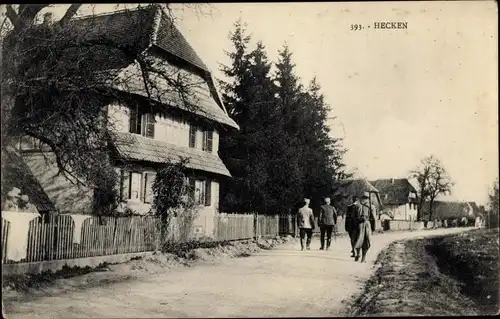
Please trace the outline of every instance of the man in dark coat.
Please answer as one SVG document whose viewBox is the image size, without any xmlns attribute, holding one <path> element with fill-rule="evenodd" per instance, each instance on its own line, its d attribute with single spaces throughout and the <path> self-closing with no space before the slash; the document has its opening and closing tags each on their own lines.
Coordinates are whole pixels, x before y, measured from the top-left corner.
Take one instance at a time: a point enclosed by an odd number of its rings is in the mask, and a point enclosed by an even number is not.
<svg viewBox="0 0 500 319">
<path fill-rule="evenodd" d="M 331 239 L 333 230 L 337 223 L 337 213 L 336 208 L 330 205 L 330 198 L 324 198 L 325 204 L 320 207 L 320 213 L 318 221 L 319 221 L 320 232 L 321 244 L 320 250 L 325 250 L 325 236 L 326 238 L 326 249 L 329 250 L 331 243 Z"/>
<path fill-rule="evenodd" d="M 357 223 L 356 239 L 355 248 L 356 252 L 355 261 L 358 261 L 360 256 L 360 250 L 362 250 L 361 262 L 366 262 L 366 255 L 371 245 L 371 241 L 372 227 L 375 223 L 375 213 L 372 206 L 368 202 L 369 197 L 369 193 L 365 192 L 361 198 L 362 200 L 360 205 L 357 205 L 356 215 Z"/>
<path fill-rule="evenodd" d="M 355 257 L 355 253 L 354 248 L 356 240 L 356 231 L 357 221 L 355 217 L 356 215 L 357 205 L 360 205 L 359 200 L 357 196 L 353 196 L 352 199 L 352 203 L 348 206 L 345 217 L 345 229 L 348 234 L 350 239 L 351 249 L 351 257 Z"/>
</svg>

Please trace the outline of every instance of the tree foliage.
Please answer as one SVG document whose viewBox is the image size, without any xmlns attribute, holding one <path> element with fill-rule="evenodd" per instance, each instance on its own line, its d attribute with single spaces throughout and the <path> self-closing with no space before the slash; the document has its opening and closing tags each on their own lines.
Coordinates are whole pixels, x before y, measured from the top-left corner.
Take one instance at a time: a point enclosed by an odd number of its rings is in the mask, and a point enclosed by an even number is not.
<svg viewBox="0 0 500 319">
<path fill-rule="evenodd" d="M 171 214 L 176 212 L 173 209 L 180 208 L 187 203 L 190 191 L 189 187 L 186 182 L 186 175 L 188 159 L 182 159 L 177 162 L 169 162 L 162 165 L 162 167 L 157 170 L 155 180 L 152 186 L 153 194 L 152 211 L 164 221 L 168 220 Z"/>
<path fill-rule="evenodd" d="M 182 157 L 179 161 L 165 163 L 157 171 L 154 183 L 152 187 L 153 193 L 153 200 L 151 210 L 161 221 L 162 238 L 165 242 L 176 241 L 187 241 L 191 235 L 193 223 L 199 212 L 199 205 L 196 203 L 193 195 L 195 191 L 189 185 L 187 181 L 187 172 L 189 171 L 187 167 L 189 160 Z"/>
<path fill-rule="evenodd" d="M 221 137 L 221 155 L 233 175 L 233 180 L 222 185 L 221 208 L 226 211 L 236 211 L 240 212 L 257 211 L 261 213 L 272 212 L 287 212 L 304 196 L 318 199 L 323 196 L 330 196 L 333 182 L 341 176 L 344 169 L 342 158 L 344 152 L 339 140 L 331 137 L 326 123 L 330 109 L 325 102 L 319 85 L 315 78 L 306 89 L 296 74 L 291 52 L 286 44 L 278 54 L 275 74 L 271 72 L 272 64 L 268 59 L 264 45 L 259 40 L 253 50 L 248 49 L 251 37 L 247 35 L 244 23 L 240 21 L 236 22 L 234 31 L 230 35 L 234 50 L 226 53 L 232 61 L 230 65 L 222 65 L 221 70 L 226 78 L 221 84 L 224 102 L 229 113 L 240 126 L 241 131 Z"/>
<path fill-rule="evenodd" d="M 413 170 L 412 173 L 413 177 L 418 181 L 419 203 L 417 218 L 419 220 L 425 216 L 422 216 L 424 203 L 429 202 L 429 220 L 432 220 L 434 202 L 437 196 L 450 194 L 454 183 L 439 159 L 431 155 L 422 159 L 418 167 Z"/>
<path fill-rule="evenodd" d="M 6 17 L 2 24 L 2 83 L 2 146 L 16 144 L 20 136 L 28 136 L 40 141 L 38 150 L 45 155 L 49 154 L 54 157 L 58 172 L 75 184 L 88 186 L 96 190 L 98 197 L 97 203 L 108 202 L 113 196 L 109 187 L 118 179 L 109 163 L 109 145 L 115 140 L 113 123 L 108 120 L 107 105 L 115 102 L 126 104 L 137 102 L 151 108 L 172 102 L 173 95 L 184 108 L 194 109 L 197 101 L 192 99 L 189 93 L 193 86 L 200 85 L 188 76 L 146 50 L 145 41 L 150 35 L 145 27 L 147 19 L 152 19 L 151 15 L 134 13 L 141 5 L 133 10 L 128 8 L 121 11 L 125 24 L 132 25 L 132 29 L 117 30 L 122 33 L 119 37 L 115 32 L 103 32 L 97 26 L 93 15 L 83 20 L 72 20 L 82 4 L 72 4 L 60 20 L 38 23 L 41 11 L 51 6 L 47 4 L 36 5 L 30 4 L 16 6 L 8 4 L 6 8 Z M 162 18 L 173 19 L 168 5 L 154 5 L 163 12 Z M 119 72 L 129 65 L 128 72 Z"/>
</svg>

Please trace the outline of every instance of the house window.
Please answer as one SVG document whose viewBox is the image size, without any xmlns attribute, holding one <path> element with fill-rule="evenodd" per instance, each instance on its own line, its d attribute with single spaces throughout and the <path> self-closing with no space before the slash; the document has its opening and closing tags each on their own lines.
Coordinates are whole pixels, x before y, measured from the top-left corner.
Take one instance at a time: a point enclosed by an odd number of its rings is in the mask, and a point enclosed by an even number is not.
<svg viewBox="0 0 500 319">
<path fill-rule="evenodd" d="M 189 183 L 191 187 L 192 193 L 192 197 L 194 200 L 196 204 L 201 205 L 210 206 L 211 204 L 211 181 L 207 179 L 203 180 L 199 179 L 194 179 L 190 178 Z"/>
<path fill-rule="evenodd" d="M 130 186 L 129 199 L 134 200 L 140 200 L 141 181 L 142 177 L 140 173 L 132 172 L 130 174 Z"/>
<path fill-rule="evenodd" d="M 122 201 L 132 200 L 136 200 L 136 201 L 141 199 L 141 186 L 142 174 L 138 172 L 134 172 L 122 170 L 121 173 L 121 182 L 120 197 Z"/>
<path fill-rule="evenodd" d="M 190 125 L 189 134 L 189 147 L 194 148 L 196 147 L 196 127 L 194 125 Z"/>
<path fill-rule="evenodd" d="M 143 128 L 142 135 L 147 137 L 154 138 L 154 128 L 155 122 L 154 115 L 150 113 L 145 113 L 142 117 L 143 124 L 142 126 Z"/>
<path fill-rule="evenodd" d="M 130 200 L 140 200 L 141 178 L 142 174 L 137 172 L 126 172 L 126 171 L 122 173 L 122 185 L 121 189 L 122 197 L 121 195 L 123 201 Z"/>
<path fill-rule="evenodd" d="M 135 134 L 139 134 L 143 136 L 154 138 L 154 128 L 155 122 L 154 115 L 150 113 L 146 113 L 140 110 L 139 106 L 134 106 L 130 108 L 129 132 Z"/>
<path fill-rule="evenodd" d="M 213 146 L 213 131 L 211 130 L 207 130 L 203 132 L 203 145 L 202 149 L 203 151 L 212 152 Z"/>
<path fill-rule="evenodd" d="M 152 203 L 153 199 L 153 185 L 156 177 L 156 173 L 150 172 L 144 174 L 144 202 L 147 203 Z"/>
</svg>

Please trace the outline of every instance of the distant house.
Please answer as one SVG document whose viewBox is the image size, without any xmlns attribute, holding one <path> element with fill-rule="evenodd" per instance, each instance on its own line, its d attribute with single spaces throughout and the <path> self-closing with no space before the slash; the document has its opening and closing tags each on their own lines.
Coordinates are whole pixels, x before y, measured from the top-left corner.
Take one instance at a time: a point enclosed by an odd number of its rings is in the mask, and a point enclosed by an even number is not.
<svg viewBox="0 0 500 319">
<path fill-rule="evenodd" d="M 353 196 L 357 196 L 360 197 L 365 192 L 370 193 L 370 202 L 374 205 L 378 213 L 382 207 L 382 202 L 380 198 L 378 189 L 365 179 L 349 179 L 341 181 L 336 185 L 334 187 L 333 198 L 335 206 L 340 209 L 342 213 L 345 213 L 347 207 L 351 202 Z"/>
<path fill-rule="evenodd" d="M 219 205 L 219 181 L 232 176 L 218 155 L 220 133 L 240 127 L 229 117 L 217 90 L 210 71 L 183 36 L 158 6 L 148 6 L 132 11 L 119 11 L 103 15 L 78 18 L 71 22 L 75 28 L 92 26 L 92 36 L 117 39 L 125 44 L 129 43 L 131 38 L 141 38 L 139 51 L 161 61 L 162 65 L 192 80 L 188 98 L 195 108 L 189 108 L 174 90 L 165 83 L 165 94 L 172 94 L 168 98 L 169 104 L 157 105 L 157 109 L 151 107 L 147 100 L 147 93 L 141 85 L 142 80 L 132 82 L 134 95 L 130 93 L 130 88 L 115 88 L 128 95 L 128 104 L 113 102 L 106 106 L 109 122 L 113 124 L 117 138 L 110 147 L 113 152 L 113 164 L 121 177 L 120 188 L 121 206 L 142 214 L 149 213 L 153 197 L 152 190 L 156 169 L 163 163 L 183 157 L 189 159 L 188 166 L 194 173 L 188 178 L 194 192 L 193 196 L 202 209 L 195 223 L 196 232 L 210 235 L 213 229 L 213 217 L 217 214 Z M 41 154 L 35 152 L 34 140 L 24 139 L 19 145 L 27 162 L 58 210 L 68 213 L 92 213 L 93 193 L 91 189 L 77 188 L 61 177 L 54 177 L 56 170 L 55 166 L 46 164 Z M 140 76 L 139 66 L 133 61 L 118 61 L 114 57 L 104 58 L 99 65 L 100 70 L 111 69 L 121 77 Z M 129 164 L 126 169 L 118 164 L 124 161 Z"/>
<path fill-rule="evenodd" d="M 468 219 L 475 219 L 474 209 L 469 202 L 451 201 L 435 201 L 433 204 L 433 212 L 431 220 L 437 219 L 438 220 L 449 220 L 455 219 L 460 220 L 464 217 Z M 430 207 L 429 202 L 425 202 L 422 210 L 424 218 L 429 219 Z"/>
<path fill-rule="evenodd" d="M 417 198 L 417 191 L 406 178 L 396 179 L 392 178 L 390 179 L 382 179 L 371 181 L 371 184 L 378 189 L 381 200 L 384 206 L 381 214 L 391 219 L 398 220 L 416 220 L 417 216 L 418 201 Z"/>
</svg>

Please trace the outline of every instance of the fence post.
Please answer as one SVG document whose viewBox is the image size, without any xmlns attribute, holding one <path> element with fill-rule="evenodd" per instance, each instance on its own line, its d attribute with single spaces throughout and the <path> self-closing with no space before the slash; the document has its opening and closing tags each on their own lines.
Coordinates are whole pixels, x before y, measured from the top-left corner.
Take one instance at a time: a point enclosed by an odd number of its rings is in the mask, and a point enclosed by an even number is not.
<svg viewBox="0 0 500 319">
<path fill-rule="evenodd" d="M 275 231 L 276 229 L 276 234 L 274 235 L 279 236 L 279 216 L 277 213 L 275 216 L 276 224 L 276 226 Z"/>
<path fill-rule="evenodd" d="M 253 214 L 254 228 L 254 238 L 255 240 L 259 239 L 257 238 L 258 234 L 258 219 L 257 221 L 258 216 L 257 213 L 254 212 Z"/>
</svg>

